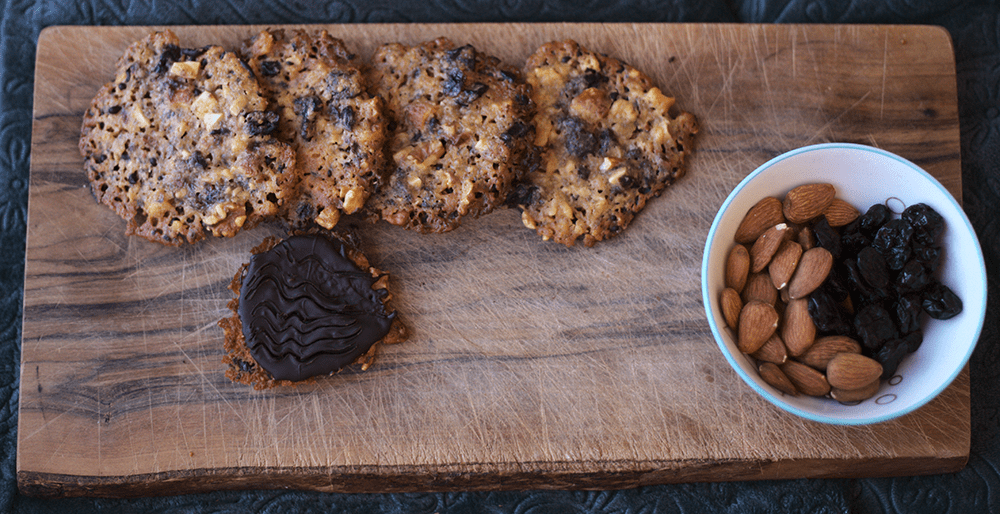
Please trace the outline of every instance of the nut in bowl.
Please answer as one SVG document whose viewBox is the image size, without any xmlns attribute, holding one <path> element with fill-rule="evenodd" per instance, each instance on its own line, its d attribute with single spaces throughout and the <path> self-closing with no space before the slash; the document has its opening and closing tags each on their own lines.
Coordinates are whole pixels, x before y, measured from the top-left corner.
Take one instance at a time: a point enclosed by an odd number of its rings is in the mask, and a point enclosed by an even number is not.
<svg viewBox="0 0 1000 514">
<path fill-rule="evenodd" d="M 960 374 L 980 337 L 986 306 L 986 277 L 984 259 L 973 228 L 958 203 L 938 181 L 910 161 L 886 151 L 861 145 L 833 143 L 805 147 L 782 154 L 759 167 L 740 183 L 723 203 L 709 231 L 702 263 L 702 293 L 709 324 L 720 349 L 741 378 L 768 401 L 790 413 L 819 422 L 848 425 L 879 423 L 910 413 L 933 399 Z M 888 219 L 899 219 L 907 206 L 939 213 L 944 228 L 928 246 L 940 249 L 924 279 L 941 284 L 955 295 L 944 309 L 928 293 L 906 290 L 904 263 L 914 259 L 908 255 L 888 264 L 888 285 L 883 288 L 920 305 L 917 337 L 911 336 L 905 350 L 874 345 L 882 327 L 892 334 L 894 346 L 909 329 L 899 330 L 900 314 L 869 315 L 871 330 L 849 317 L 850 337 L 830 332 L 827 322 L 812 323 L 816 308 L 807 301 L 830 268 L 843 269 L 858 255 L 828 256 L 808 228 L 817 218 L 840 234 L 875 205 L 888 207 Z M 853 292 L 836 303 L 852 317 L 865 308 Z M 902 300 L 879 299 L 888 314 Z M 880 280 L 866 269 L 857 284 Z M 734 280 L 743 291 L 723 293 Z M 834 364 L 832 380 L 827 380 L 827 363 Z M 743 308 L 749 313 L 750 321 L 740 319 Z M 739 244 L 747 250 L 733 251 Z"/>
</svg>

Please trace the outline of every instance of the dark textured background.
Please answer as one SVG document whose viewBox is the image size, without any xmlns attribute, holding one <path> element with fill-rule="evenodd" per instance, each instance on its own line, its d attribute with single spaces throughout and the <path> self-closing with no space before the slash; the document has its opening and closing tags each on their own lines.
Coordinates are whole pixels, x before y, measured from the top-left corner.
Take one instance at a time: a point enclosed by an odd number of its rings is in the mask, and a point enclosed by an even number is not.
<svg viewBox="0 0 1000 514">
<path fill-rule="evenodd" d="M 877 513 L 971 513 L 1000 511 L 1000 418 L 997 411 L 1000 388 L 997 288 L 1000 241 L 1000 7 L 986 0 L 673 0 L 589 0 L 575 3 L 567 0 L 434 0 L 422 1 L 346 0 L 316 5 L 307 1 L 271 2 L 256 0 L 81 0 L 76 2 L 4 0 L 0 24 L 0 321 L 0 512 L 235 512 L 538 513 L 760 513 L 776 511 L 798 513 L 868 512 Z M 611 492 L 546 491 L 420 494 L 354 495 L 275 491 L 244 491 L 133 500 L 82 499 L 42 500 L 21 496 L 16 489 L 16 440 L 21 317 L 34 60 L 39 31 L 53 25 L 341 23 L 386 22 L 499 22 L 503 21 L 837 23 L 931 24 L 945 26 L 954 40 L 961 133 L 964 208 L 979 236 L 988 269 L 990 301 L 983 334 L 971 361 L 972 395 L 972 448 L 968 466 L 959 473 L 935 476 L 848 480 L 807 480 L 669 485 Z"/>
</svg>

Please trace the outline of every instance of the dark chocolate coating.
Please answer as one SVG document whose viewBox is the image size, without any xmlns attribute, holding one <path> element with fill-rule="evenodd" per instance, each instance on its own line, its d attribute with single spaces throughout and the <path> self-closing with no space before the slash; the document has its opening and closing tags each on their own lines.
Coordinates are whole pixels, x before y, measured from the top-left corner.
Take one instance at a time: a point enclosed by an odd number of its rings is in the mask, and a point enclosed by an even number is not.
<svg viewBox="0 0 1000 514">
<path fill-rule="evenodd" d="M 386 312 L 384 301 L 386 289 L 374 290 L 372 286 L 377 279 L 355 265 L 347 256 L 343 243 L 322 235 L 301 235 L 288 238 L 270 250 L 253 256 L 243 278 L 238 309 L 247 346 L 254 359 L 276 379 L 296 381 L 337 371 L 351 363 L 387 334 L 396 314 Z"/>
</svg>

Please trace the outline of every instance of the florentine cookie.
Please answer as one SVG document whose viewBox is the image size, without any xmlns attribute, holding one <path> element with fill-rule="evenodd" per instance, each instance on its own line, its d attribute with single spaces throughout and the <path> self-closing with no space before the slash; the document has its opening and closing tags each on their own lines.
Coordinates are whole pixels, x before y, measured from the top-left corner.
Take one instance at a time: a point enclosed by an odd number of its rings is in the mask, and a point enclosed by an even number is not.
<svg viewBox="0 0 1000 514">
<path fill-rule="evenodd" d="M 368 93 L 359 62 L 342 41 L 321 30 L 313 34 L 303 31 L 265 30 L 243 44 L 242 54 L 272 101 L 279 116 L 278 138 L 297 147 L 296 161 L 301 179 L 298 200 L 287 207 L 285 215 L 292 225 L 302 227 L 312 221 L 327 229 L 333 228 L 342 213 L 352 214 L 363 206 L 378 180 L 382 167 L 387 124 L 383 114 L 383 102 Z"/>
<path fill-rule="evenodd" d="M 253 385 L 256 390 L 294 384 L 318 376 L 332 374 L 353 363 L 360 362 L 364 371 L 373 362 L 377 343 L 398 343 L 406 338 L 405 328 L 388 308 L 387 275 L 369 265 L 366 257 L 349 242 L 330 232 L 299 233 L 283 240 L 271 237 L 252 250 L 253 255 L 249 263 L 242 266 L 230 284 L 230 289 L 238 296 L 228 304 L 234 315 L 219 322 L 225 333 L 226 376 L 235 382 Z"/>
<path fill-rule="evenodd" d="M 117 77 L 100 89 L 84 116 L 79 144 L 94 196 L 126 220 L 126 233 L 169 245 L 197 242 L 208 235 L 230 236 L 276 214 L 293 193 L 295 184 L 294 149 L 268 135 L 276 128 L 276 115 L 266 111 L 267 103 L 248 67 L 233 53 L 216 46 L 193 49 L 181 48 L 172 31 L 157 32 L 131 45 L 117 63 Z"/>
<path fill-rule="evenodd" d="M 666 96 L 641 72 L 613 58 L 586 50 L 573 41 L 547 43 L 537 50 L 525 63 L 525 78 L 530 85 L 537 110 L 534 120 L 536 132 L 535 143 L 541 153 L 541 162 L 518 186 L 507 202 L 522 208 L 522 222 L 543 237 L 571 246 L 581 237 L 587 247 L 623 231 L 651 197 L 657 196 L 685 173 L 685 159 L 691 151 L 697 124 L 694 116 L 686 112 L 672 113 L 674 99 Z"/>
<path fill-rule="evenodd" d="M 470 45 L 458 47 L 444 37 L 411 48 L 397 43 L 384 45 L 375 52 L 372 65 L 372 83 L 376 92 L 386 99 L 390 115 L 395 125 L 389 143 L 391 162 L 387 180 L 371 199 L 372 210 L 390 223 L 422 232 L 445 232 L 456 228 L 465 216 L 476 217 L 490 212 L 504 200 L 510 191 L 512 180 L 518 175 L 521 158 L 529 146 L 531 103 L 527 88 L 516 71 L 505 67 L 498 59 L 479 52 Z"/>
</svg>

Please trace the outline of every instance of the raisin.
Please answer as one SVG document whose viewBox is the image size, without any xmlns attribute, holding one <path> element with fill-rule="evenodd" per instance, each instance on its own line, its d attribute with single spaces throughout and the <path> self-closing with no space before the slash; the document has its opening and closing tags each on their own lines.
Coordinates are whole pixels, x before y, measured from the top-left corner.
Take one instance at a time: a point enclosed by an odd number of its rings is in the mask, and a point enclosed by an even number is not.
<svg viewBox="0 0 1000 514">
<path fill-rule="evenodd" d="M 963 305 L 961 300 L 948 286 L 935 281 L 923 292 L 921 305 L 923 309 L 930 316 L 935 319 L 943 320 L 952 318 L 962 311 Z"/>
<path fill-rule="evenodd" d="M 872 241 L 872 246 L 886 258 L 887 266 L 892 270 L 900 270 L 910 256 L 910 243 L 913 232 L 912 226 L 903 219 L 895 219 L 887 222 L 879 229 Z"/>
<path fill-rule="evenodd" d="M 925 268 L 917 260 L 909 260 L 899 272 L 896 279 L 895 286 L 897 292 L 902 295 L 919 292 L 926 288 L 931 283 L 932 278 Z"/>
<path fill-rule="evenodd" d="M 827 334 L 848 335 L 852 333 L 850 317 L 846 310 L 823 289 L 817 289 L 808 296 L 808 311 L 818 331 Z"/>
<path fill-rule="evenodd" d="M 842 253 L 851 254 L 857 254 L 863 248 L 871 244 L 871 240 L 861 232 L 859 219 L 856 219 L 842 229 L 841 242 Z"/>
<path fill-rule="evenodd" d="M 300 119 L 300 137 L 307 141 L 311 139 L 312 128 L 314 125 L 317 113 L 321 108 L 321 101 L 319 97 L 315 95 L 310 95 L 294 99 L 293 103 L 295 115 Z"/>
<path fill-rule="evenodd" d="M 931 207 L 923 203 L 919 203 L 906 208 L 902 214 L 902 219 L 906 221 L 912 226 L 914 231 L 913 237 L 916 242 L 923 245 L 932 246 L 938 244 L 938 239 L 944 229 L 944 221 L 941 215 Z"/>
<path fill-rule="evenodd" d="M 464 72 L 461 70 L 456 68 L 452 68 L 447 71 L 447 79 L 443 82 L 442 87 L 443 93 L 448 96 L 453 97 L 458 96 L 462 91 L 465 78 Z"/>
<path fill-rule="evenodd" d="M 266 77 L 276 76 L 279 72 L 280 74 L 281 66 L 278 61 L 270 60 L 260 62 L 261 74 Z"/>
<path fill-rule="evenodd" d="M 909 334 L 918 331 L 921 311 L 921 299 L 919 295 L 911 294 L 898 297 L 893 304 L 893 313 L 900 333 L 905 334 Z"/>
<path fill-rule="evenodd" d="M 835 261 L 840 259 L 842 252 L 840 240 L 840 236 L 835 229 L 830 226 L 828 221 L 824 215 L 820 215 L 812 225 L 812 229 L 816 240 L 816 246 L 824 248 L 830 252 Z"/>
<path fill-rule="evenodd" d="M 153 70 L 153 74 L 162 74 L 167 72 L 173 63 L 179 60 L 181 55 L 181 50 L 178 46 L 171 44 L 167 44 L 163 49 L 157 64 Z"/>
<path fill-rule="evenodd" d="M 348 131 L 353 130 L 356 120 L 356 116 L 352 106 L 347 105 L 339 109 L 334 106 L 330 106 L 330 116 L 334 119 L 337 126 Z"/>
<path fill-rule="evenodd" d="M 247 114 L 246 119 L 247 130 L 251 136 L 270 135 L 277 129 L 279 117 L 277 113 L 270 111 L 255 111 Z"/>
<path fill-rule="evenodd" d="M 889 272 L 884 257 L 872 247 L 869 246 L 864 248 L 858 253 L 857 260 L 858 270 L 865 282 L 875 289 L 882 290 L 886 289 L 889 284 L 890 278 Z"/>
<path fill-rule="evenodd" d="M 583 158 L 590 154 L 594 153 L 598 148 L 598 138 L 588 130 L 584 122 L 574 117 L 567 117 L 560 121 L 559 127 L 563 132 L 565 138 L 567 150 L 573 155 L 579 158 Z"/>
<path fill-rule="evenodd" d="M 940 262 L 940 258 L 942 253 L 940 247 L 914 245 L 912 251 L 913 259 L 920 263 L 929 273 L 933 273 L 937 269 Z"/>
<path fill-rule="evenodd" d="M 901 360 L 909 353 L 902 339 L 894 339 L 887 342 L 874 353 L 873 358 L 882 365 L 882 373 L 879 379 L 886 380 L 892 377 L 895 373 Z"/>
<path fill-rule="evenodd" d="M 463 89 L 458 96 L 457 103 L 461 106 L 467 106 L 482 96 L 489 88 L 489 86 L 480 82 L 474 82 L 469 88 Z"/>
<path fill-rule="evenodd" d="M 468 69 L 474 69 L 476 60 L 476 49 L 471 45 L 465 45 L 446 52 L 446 57 L 452 61 L 460 64 Z"/>
<path fill-rule="evenodd" d="M 881 304 L 875 303 L 863 307 L 854 318 L 854 329 L 865 349 L 871 352 L 876 351 L 887 342 L 898 338 L 899 334 L 889 313 Z"/>
<path fill-rule="evenodd" d="M 883 204 L 875 204 L 870 207 L 867 212 L 858 218 L 860 232 L 867 237 L 872 238 L 876 233 L 890 218 L 890 210 Z"/>
</svg>

